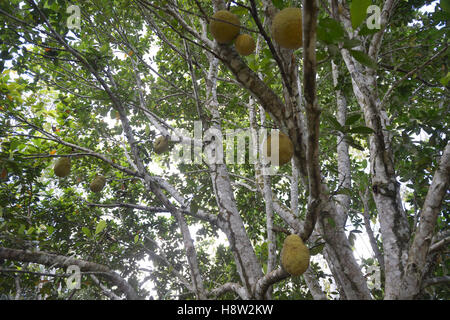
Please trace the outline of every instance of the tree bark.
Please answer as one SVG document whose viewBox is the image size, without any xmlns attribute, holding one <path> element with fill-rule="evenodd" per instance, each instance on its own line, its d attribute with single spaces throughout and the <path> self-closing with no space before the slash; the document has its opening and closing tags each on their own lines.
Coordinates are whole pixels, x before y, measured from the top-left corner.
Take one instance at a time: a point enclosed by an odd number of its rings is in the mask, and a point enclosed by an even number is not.
<svg viewBox="0 0 450 320">
<path fill-rule="evenodd" d="M 42 252 L 34 252 L 0 247 L 0 258 L 9 260 L 34 263 L 41 264 L 50 267 L 66 268 L 72 265 L 78 266 L 82 272 L 97 272 L 106 278 L 114 284 L 118 286 L 119 290 L 123 292 L 126 295 L 127 299 L 135 300 L 139 298 L 136 292 L 128 283 L 128 282 L 106 266 L 83 260 L 75 259 L 70 257 Z"/>
</svg>

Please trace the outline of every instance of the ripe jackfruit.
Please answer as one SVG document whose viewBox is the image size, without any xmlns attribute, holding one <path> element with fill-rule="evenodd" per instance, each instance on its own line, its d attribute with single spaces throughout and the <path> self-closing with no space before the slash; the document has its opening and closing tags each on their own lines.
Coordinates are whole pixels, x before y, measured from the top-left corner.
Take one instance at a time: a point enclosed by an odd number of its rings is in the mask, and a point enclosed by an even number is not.
<svg viewBox="0 0 450 320">
<path fill-rule="evenodd" d="M 104 187 L 106 183 L 106 179 L 105 177 L 101 175 L 97 175 L 91 183 L 90 186 L 90 190 L 93 192 L 100 192 Z"/>
<path fill-rule="evenodd" d="M 284 242 L 281 254 L 281 260 L 282 266 L 287 272 L 293 276 L 297 276 L 303 274 L 307 269 L 309 265 L 310 257 L 309 249 L 305 246 L 302 240 L 298 235 L 293 234 L 286 237 Z"/>
<path fill-rule="evenodd" d="M 297 8 L 285 8 L 276 14 L 273 20 L 271 29 L 273 38 L 281 47 L 289 49 L 296 49 L 302 46 L 302 13 L 301 9 Z"/>
<path fill-rule="evenodd" d="M 71 162 L 69 157 L 63 157 L 59 159 L 58 160 L 54 167 L 54 174 L 59 177 L 65 177 L 68 175 L 69 175 L 71 168 Z"/>
<path fill-rule="evenodd" d="M 225 10 L 220 10 L 215 13 L 210 20 L 210 31 L 213 36 L 217 42 L 222 44 L 231 43 L 235 37 L 239 34 L 240 26 L 240 22 L 238 17 L 229 11 Z"/>
<path fill-rule="evenodd" d="M 236 38 L 235 43 L 235 47 L 238 53 L 243 56 L 247 56 L 253 53 L 256 47 L 255 41 L 254 40 L 250 35 L 246 34 L 241 34 Z"/>
<path fill-rule="evenodd" d="M 281 166 L 289 162 L 293 155 L 293 145 L 291 141 L 287 135 L 281 132 L 278 132 L 279 136 L 278 137 L 278 162 L 276 161 L 275 156 L 272 156 L 272 135 L 268 136 L 264 145 L 264 149 L 263 150 L 264 154 L 271 163 L 273 165 L 277 165 Z"/>
<path fill-rule="evenodd" d="M 163 153 L 167 151 L 169 146 L 168 142 L 169 142 L 167 137 L 161 136 L 156 139 L 154 143 L 154 149 L 155 153 L 159 154 Z"/>
</svg>

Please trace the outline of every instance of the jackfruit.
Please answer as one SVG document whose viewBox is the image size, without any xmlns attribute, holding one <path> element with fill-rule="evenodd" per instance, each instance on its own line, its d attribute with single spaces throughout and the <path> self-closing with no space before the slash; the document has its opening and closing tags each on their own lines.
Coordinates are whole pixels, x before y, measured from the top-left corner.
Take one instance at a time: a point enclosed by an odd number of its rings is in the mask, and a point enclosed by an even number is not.
<svg viewBox="0 0 450 320">
<path fill-rule="evenodd" d="M 163 153 L 167 151 L 169 147 L 168 140 L 168 138 L 161 136 L 156 139 L 154 143 L 154 149 L 155 153 L 159 154 Z"/>
<path fill-rule="evenodd" d="M 236 38 L 235 42 L 235 46 L 236 50 L 239 54 L 243 56 L 247 56 L 253 53 L 256 47 L 255 41 L 254 40 L 250 35 L 246 34 L 241 34 Z"/>
<path fill-rule="evenodd" d="M 277 13 L 274 18 L 272 24 L 272 37 L 278 44 L 281 47 L 289 49 L 296 49 L 302 46 L 302 12 L 300 8 L 286 8 Z"/>
<path fill-rule="evenodd" d="M 281 262 L 283 269 L 293 276 L 297 276 L 303 274 L 307 270 L 309 266 L 310 256 L 309 250 L 304 244 L 302 240 L 298 235 L 293 234 L 286 237 L 284 242 L 281 254 Z"/>
<path fill-rule="evenodd" d="M 63 157 L 59 159 L 58 159 L 54 167 L 54 174 L 59 177 L 65 177 L 70 174 L 71 168 L 71 162 L 69 157 Z"/>
<path fill-rule="evenodd" d="M 225 10 L 220 10 L 215 13 L 210 20 L 210 31 L 212 35 L 218 43 L 224 44 L 231 43 L 235 37 L 239 34 L 240 28 L 240 22 L 238 17 L 229 11 Z"/>
<path fill-rule="evenodd" d="M 97 175 L 91 183 L 90 186 L 90 190 L 93 192 L 100 192 L 104 187 L 106 183 L 106 179 L 105 177 L 101 175 Z"/>
<path fill-rule="evenodd" d="M 264 145 L 263 151 L 265 155 L 272 165 L 277 165 L 281 166 L 289 162 L 293 155 L 293 145 L 289 137 L 285 134 L 281 132 L 278 132 L 279 136 L 278 137 L 278 163 L 272 155 L 272 135 L 268 136 Z"/>
</svg>

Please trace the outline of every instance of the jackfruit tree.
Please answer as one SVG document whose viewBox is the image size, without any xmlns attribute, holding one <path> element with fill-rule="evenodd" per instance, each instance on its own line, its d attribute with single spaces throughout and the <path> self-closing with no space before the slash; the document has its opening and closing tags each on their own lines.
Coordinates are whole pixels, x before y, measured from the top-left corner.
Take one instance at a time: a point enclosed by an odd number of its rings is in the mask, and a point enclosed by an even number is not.
<svg viewBox="0 0 450 320">
<path fill-rule="evenodd" d="M 271 1 L 105 0 L 69 1 L 80 9 L 79 27 L 63 0 L 9 0 L 0 3 L 0 299 L 449 299 L 450 151 L 450 111 L 447 2 L 376 0 L 380 15 L 365 1 Z M 76 290 L 67 284 L 69 265 L 81 268 L 81 288 Z M 263 155 L 267 150 L 280 161 L 278 165 L 265 162 Z M 275 133 L 280 133 L 278 144 L 267 143 Z"/>
</svg>

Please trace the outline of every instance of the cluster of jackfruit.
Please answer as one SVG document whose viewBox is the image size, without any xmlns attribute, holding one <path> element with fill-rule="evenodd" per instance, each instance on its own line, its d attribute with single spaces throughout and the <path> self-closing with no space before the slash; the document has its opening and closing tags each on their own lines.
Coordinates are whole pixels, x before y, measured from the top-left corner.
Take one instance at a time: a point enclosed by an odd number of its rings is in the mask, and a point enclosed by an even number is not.
<svg viewBox="0 0 450 320">
<path fill-rule="evenodd" d="M 54 166 L 54 174 L 59 177 L 63 178 L 69 175 L 71 171 L 71 161 L 69 157 L 60 157 L 56 162 Z M 90 190 L 97 193 L 101 191 L 104 187 L 106 183 L 106 179 L 105 177 L 101 175 L 97 175 L 91 183 L 90 186 Z"/>
<path fill-rule="evenodd" d="M 269 160 L 272 165 L 277 165 L 281 166 L 285 164 L 289 163 L 293 155 L 294 150 L 292 141 L 290 139 L 287 135 L 281 132 L 277 132 L 278 136 L 278 153 L 274 153 L 277 151 L 272 152 L 272 140 L 275 139 L 275 148 L 276 146 L 276 137 L 272 135 L 268 136 L 263 147 L 263 153 L 267 158 L 268 162 Z M 278 155 L 278 161 L 276 160 Z"/>
<path fill-rule="evenodd" d="M 235 47 L 238 53 L 244 56 L 252 54 L 256 47 L 255 42 L 251 36 L 247 34 L 240 34 L 240 20 L 236 15 L 227 10 L 219 10 L 212 17 L 209 25 L 211 34 L 218 43 L 223 44 L 228 44 L 234 41 Z M 273 19 L 271 28 L 272 36 L 276 43 L 281 47 L 289 49 L 299 49 L 302 45 L 302 13 L 301 9 L 293 7 L 288 7 L 278 12 Z"/>
<path fill-rule="evenodd" d="M 240 21 L 238 17 L 234 14 L 229 11 L 225 10 L 220 10 L 215 13 L 211 18 L 210 25 L 209 25 L 211 34 L 218 43 L 223 44 L 228 44 L 234 41 L 235 48 L 238 53 L 244 56 L 248 56 L 254 52 L 256 47 L 254 39 L 250 35 L 246 34 L 240 34 Z"/>
<path fill-rule="evenodd" d="M 310 254 L 309 250 L 305 245 L 302 240 L 299 236 L 295 234 L 290 234 L 284 241 L 281 254 L 281 264 L 284 270 L 288 272 L 291 276 L 298 276 L 304 273 L 308 269 L 310 260 Z"/>
</svg>

